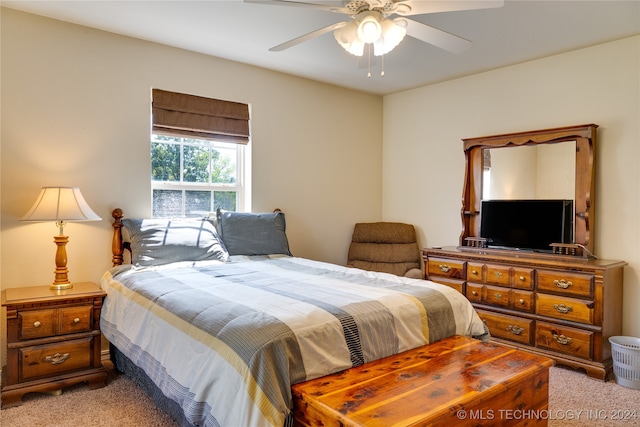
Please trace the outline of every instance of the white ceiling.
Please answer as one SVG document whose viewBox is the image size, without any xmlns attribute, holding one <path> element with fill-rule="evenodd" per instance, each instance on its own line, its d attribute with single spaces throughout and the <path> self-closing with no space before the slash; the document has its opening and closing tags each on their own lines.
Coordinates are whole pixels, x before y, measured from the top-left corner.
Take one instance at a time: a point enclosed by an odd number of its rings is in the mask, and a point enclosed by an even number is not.
<svg viewBox="0 0 640 427">
<path fill-rule="evenodd" d="M 346 15 L 310 8 L 246 3 L 241 0 L 176 1 L 23 1 L 1 0 L 2 6 L 134 37 L 329 83 L 370 93 L 383 95 L 429 84 L 640 34 L 640 0 L 574 1 L 533 1 L 507 0 L 502 8 L 419 15 L 410 18 L 473 41 L 473 46 L 461 54 L 454 54 L 409 37 L 384 58 L 384 77 L 380 76 L 382 60 L 372 55 L 371 78 L 367 77 L 367 56 L 360 59 L 347 53 L 336 42 L 331 32 L 280 52 L 269 52 L 269 48 L 328 25 L 350 19 Z"/>
</svg>

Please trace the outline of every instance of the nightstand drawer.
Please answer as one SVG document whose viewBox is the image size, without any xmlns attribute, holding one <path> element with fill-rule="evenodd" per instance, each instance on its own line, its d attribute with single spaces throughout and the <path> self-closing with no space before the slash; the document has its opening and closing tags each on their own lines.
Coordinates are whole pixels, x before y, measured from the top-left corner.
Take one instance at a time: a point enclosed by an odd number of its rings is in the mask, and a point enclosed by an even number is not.
<svg viewBox="0 0 640 427">
<path fill-rule="evenodd" d="M 19 325 L 19 339 L 25 340 L 30 339 L 51 336 L 55 335 L 57 322 L 57 309 L 43 309 L 45 310 L 22 311 L 18 313 Z"/>
<path fill-rule="evenodd" d="M 90 331 L 92 327 L 91 323 L 93 307 L 89 305 L 68 307 L 56 309 L 24 310 L 18 312 L 19 324 L 19 339 L 23 340 Z"/>
<path fill-rule="evenodd" d="M 21 381 L 47 377 L 76 370 L 89 369 L 91 366 L 92 345 L 94 337 L 86 338 L 57 343 L 27 347 L 19 349 L 20 377 Z"/>
<path fill-rule="evenodd" d="M 59 334 L 65 334 L 83 332 L 91 330 L 91 322 L 92 306 L 79 306 L 77 307 L 59 308 Z"/>
</svg>

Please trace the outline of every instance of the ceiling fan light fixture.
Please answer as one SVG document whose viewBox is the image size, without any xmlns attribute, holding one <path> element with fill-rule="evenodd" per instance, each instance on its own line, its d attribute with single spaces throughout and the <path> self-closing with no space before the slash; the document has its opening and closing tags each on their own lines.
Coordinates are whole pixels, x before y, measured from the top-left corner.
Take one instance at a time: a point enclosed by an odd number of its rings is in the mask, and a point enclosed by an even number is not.
<svg viewBox="0 0 640 427">
<path fill-rule="evenodd" d="M 334 36 L 337 42 L 349 53 L 356 56 L 362 56 L 364 52 L 364 43 L 358 36 L 358 24 L 354 21 L 350 21 L 349 23 L 334 31 Z"/>
<path fill-rule="evenodd" d="M 408 23 L 405 19 L 399 18 L 394 20 L 385 19 L 382 23 L 382 35 L 374 44 L 374 55 L 379 56 L 386 54 L 393 50 L 404 38 L 406 36 Z"/>
</svg>

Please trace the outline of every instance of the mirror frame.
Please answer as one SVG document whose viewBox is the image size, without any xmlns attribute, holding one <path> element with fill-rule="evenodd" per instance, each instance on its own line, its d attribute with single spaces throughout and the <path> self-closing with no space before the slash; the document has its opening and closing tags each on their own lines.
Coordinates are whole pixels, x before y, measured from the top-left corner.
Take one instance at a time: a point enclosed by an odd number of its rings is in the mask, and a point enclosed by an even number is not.
<svg viewBox="0 0 640 427">
<path fill-rule="evenodd" d="M 462 230 L 459 241 L 459 246 L 476 247 L 480 237 L 480 209 L 482 197 L 483 157 L 483 149 L 488 148 L 517 147 L 525 145 L 548 144 L 576 140 L 574 212 L 574 245 L 564 245 L 571 246 L 568 252 L 564 252 L 567 248 L 560 249 L 559 253 L 573 255 L 583 255 L 582 250 L 594 253 L 595 199 L 595 178 L 596 124 L 581 125 L 482 137 L 463 139 L 465 158 L 465 174 L 461 208 Z"/>
</svg>

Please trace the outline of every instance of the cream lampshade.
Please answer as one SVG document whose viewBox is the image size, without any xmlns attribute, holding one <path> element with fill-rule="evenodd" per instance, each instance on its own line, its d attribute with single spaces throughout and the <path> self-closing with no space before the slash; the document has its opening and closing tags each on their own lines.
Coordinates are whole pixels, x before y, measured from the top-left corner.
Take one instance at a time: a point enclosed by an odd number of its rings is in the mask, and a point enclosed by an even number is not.
<svg viewBox="0 0 640 427">
<path fill-rule="evenodd" d="M 22 217 L 20 221 L 35 221 L 39 222 L 54 221 L 59 228 L 59 235 L 54 237 L 54 241 L 57 246 L 56 257 L 55 279 L 50 288 L 56 290 L 69 289 L 73 287 L 68 277 L 66 246 L 69 238 L 63 234 L 66 222 L 87 221 L 97 221 L 102 220 L 89 206 L 83 197 L 78 187 L 43 187 L 32 208 Z"/>
</svg>

